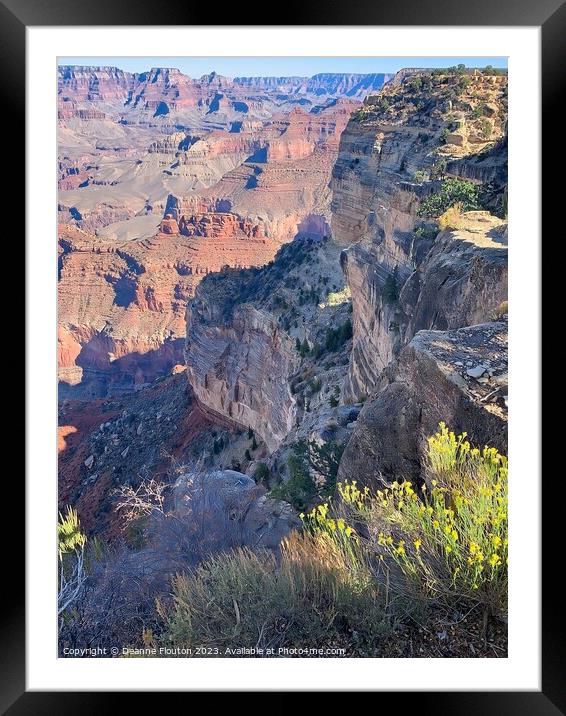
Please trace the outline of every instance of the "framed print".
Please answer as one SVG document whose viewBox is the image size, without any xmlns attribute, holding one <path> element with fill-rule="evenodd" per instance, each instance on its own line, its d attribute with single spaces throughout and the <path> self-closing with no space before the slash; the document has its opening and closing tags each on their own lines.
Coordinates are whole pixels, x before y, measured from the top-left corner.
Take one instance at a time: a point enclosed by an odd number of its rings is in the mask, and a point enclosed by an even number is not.
<svg viewBox="0 0 566 716">
<path fill-rule="evenodd" d="M 565 708 L 557 602 L 541 595 L 540 357 L 541 121 L 557 114 L 565 12 L 561 5 L 427 8 L 363 8 L 340 8 L 348 23 L 334 24 L 338 6 L 327 9 L 323 25 L 305 7 L 295 14 L 296 25 L 209 25 L 177 6 L 68 7 L 2 3 L 5 105 L 13 128 L 26 126 L 26 599 L 5 615 L 4 708 L 15 714 L 105 707 L 109 691 L 390 691 L 449 713 L 561 713 Z M 9 140 L 9 172 L 22 165 L 21 151 Z M 545 537 L 545 557 L 557 548 Z"/>
</svg>

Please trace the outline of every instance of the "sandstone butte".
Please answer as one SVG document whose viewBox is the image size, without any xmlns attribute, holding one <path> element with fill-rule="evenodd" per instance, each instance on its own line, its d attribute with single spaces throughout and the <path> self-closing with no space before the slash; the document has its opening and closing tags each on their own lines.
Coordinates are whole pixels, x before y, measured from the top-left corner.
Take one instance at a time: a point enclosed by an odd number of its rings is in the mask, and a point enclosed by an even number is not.
<svg viewBox="0 0 566 716">
<path fill-rule="evenodd" d="M 507 450 L 507 224 L 504 218 L 507 182 L 507 78 L 494 75 L 405 71 L 360 103 L 334 97 L 319 103 L 310 93 L 313 85 L 295 78 L 234 80 L 213 76 L 185 84 L 173 73 L 155 73 L 157 88 L 109 68 L 85 73 L 63 71 L 61 104 L 86 104 L 107 118 L 62 120 L 61 130 L 72 150 L 60 153 L 62 174 L 72 154 L 77 172 L 89 175 L 86 187 L 60 190 L 60 371 L 69 391 L 61 397 L 94 397 L 87 401 L 63 400 L 60 410 L 62 504 L 80 504 L 92 528 L 116 529 L 110 508 L 112 485 L 139 483 L 142 463 L 156 475 L 175 477 L 174 467 L 204 456 L 210 471 L 223 470 L 222 485 L 263 462 L 274 484 L 288 479 L 288 458 L 299 440 L 342 445 L 338 477 L 371 483 L 377 475 L 420 477 L 426 438 L 442 419 L 480 445 L 486 442 Z M 442 229 L 418 210 L 448 177 L 466 179 L 482 190 L 482 206 L 461 213 L 454 225 Z M 107 148 L 86 151 L 84 122 L 109 122 L 120 101 L 122 122 L 113 136 L 113 164 L 106 157 Z M 149 137 L 149 125 L 166 128 L 170 115 L 194 117 L 195 130 Z M 137 170 L 152 183 L 152 196 L 137 193 Z M 263 97 L 279 86 L 283 106 Z M 193 187 L 190 191 L 172 190 L 181 177 Z M 139 230 L 149 226 L 143 236 L 127 235 L 130 221 Z M 342 78 L 334 87 L 351 88 L 354 80 Z M 222 115 L 229 128 L 214 126 Z"/>
</svg>

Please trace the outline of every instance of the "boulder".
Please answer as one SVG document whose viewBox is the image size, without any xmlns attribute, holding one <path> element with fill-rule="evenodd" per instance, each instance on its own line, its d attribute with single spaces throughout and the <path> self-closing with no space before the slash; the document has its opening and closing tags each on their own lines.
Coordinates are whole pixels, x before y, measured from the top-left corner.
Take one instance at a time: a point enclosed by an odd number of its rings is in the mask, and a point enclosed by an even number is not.
<svg viewBox="0 0 566 716">
<path fill-rule="evenodd" d="M 339 479 L 375 484 L 382 478 L 387 481 L 407 479 L 415 482 L 422 478 L 428 436 L 436 432 L 439 422 L 444 421 L 455 433 L 467 432 L 469 441 L 476 446 L 492 445 L 505 454 L 507 450 L 507 322 L 495 322 L 448 331 L 420 331 L 401 353 L 398 359 L 385 373 L 377 393 L 364 405 L 345 450 L 339 468 Z M 464 366 L 470 360 L 475 365 L 490 366 L 490 374 L 481 384 Z"/>
<path fill-rule="evenodd" d="M 197 512 L 203 512 L 217 524 L 227 519 L 233 526 L 229 533 L 238 535 L 238 540 L 244 545 L 255 547 L 276 548 L 284 537 L 292 530 L 300 527 L 301 523 L 291 505 L 283 501 L 270 499 L 262 486 L 257 485 L 253 479 L 247 475 L 233 470 L 218 470 L 213 472 L 186 473 L 177 480 L 174 489 L 176 507 L 180 514 L 184 512 L 189 520 Z"/>
</svg>

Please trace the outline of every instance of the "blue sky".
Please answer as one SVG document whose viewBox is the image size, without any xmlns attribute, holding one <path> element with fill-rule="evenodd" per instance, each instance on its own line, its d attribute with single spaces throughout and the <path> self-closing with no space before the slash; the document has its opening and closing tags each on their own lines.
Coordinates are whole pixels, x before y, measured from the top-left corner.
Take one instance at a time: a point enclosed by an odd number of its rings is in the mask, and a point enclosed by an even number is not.
<svg viewBox="0 0 566 716">
<path fill-rule="evenodd" d="M 142 72 L 154 67 L 175 67 L 191 77 L 200 77 L 213 71 L 225 76 L 287 76 L 292 75 L 307 76 L 327 72 L 366 73 L 393 73 L 404 67 L 444 67 L 462 63 L 469 67 L 482 67 L 488 64 L 496 67 L 507 68 L 507 57 L 288 57 L 178 57 L 161 57 L 145 56 L 143 57 L 59 57 L 59 64 L 90 65 L 108 65 L 132 72 Z"/>
</svg>

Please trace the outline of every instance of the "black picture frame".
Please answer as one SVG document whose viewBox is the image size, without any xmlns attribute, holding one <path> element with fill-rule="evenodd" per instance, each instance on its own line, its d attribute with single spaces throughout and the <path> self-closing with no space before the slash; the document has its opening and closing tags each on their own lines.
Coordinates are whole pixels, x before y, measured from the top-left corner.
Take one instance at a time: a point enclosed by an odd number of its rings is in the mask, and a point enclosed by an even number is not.
<svg viewBox="0 0 566 716">
<path fill-rule="evenodd" d="M 283 9 L 285 19 L 294 19 L 293 25 L 541 26 L 542 43 L 542 93 L 543 129 L 550 138 L 559 120 L 558 104 L 562 96 L 566 39 L 566 4 L 560 0 L 476 0 L 472 4 L 454 0 L 402 0 L 379 4 L 370 0 L 331 0 L 306 4 L 288 0 Z M 146 0 L 99 0 L 92 2 L 65 0 L 0 0 L 0 92 L 2 112 L 10 115 L 9 139 L 3 151 L 10 155 L 7 166 L 24 168 L 26 26 L 143 25 L 210 25 L 206 6 L 193 7 L 180 0 L 168 0 L 167 4 Z M 550 565 L 562 565 L 559 541 L 551 540 L 551 524 L 560 523 L 561 504 L 547 492 L 543 497 L 544 521 L 542 647 L 542 690 L 538 692 L 501 692 L 383 693 L 379 695 L 379 708 L 384 709 L 384 699 L 403 697 L 403 706 L 413 705 L 420 713 L 527 716 L 566 714 L 566 653 L 562 605 L 553 580 L 559 580 L 560 572 Z M 125 694 L 97 692 L 28 692 L 25 687 L 25 631 L 24 540 L 15 540 L 12 531 L 3 551 L 4 565 L 9 606 L 0 613 L 3 646 L 0 652 L 0 705 L 3 714 L 26 714 L 99 713 L 102 709 L 126 704 Z M 563 166 L 558 156 L 565 151 L 552 140 L 543 145 L 544 186 L 543 203 L 549 223 L 556 207 L 561 207 L 562 183 L 550 179 L 550 169 Z M 267 5 L 245 3 L 245 13 L 236 7 L 222 10 L 222 25 L 283 24 L 266 20 Z M 21 202 L 23 184 L 10 180 L 8 205 L 17 216 L 23 217 Z M 10 485 L 9 501 L 12 507 L 25 504 L 24 483 Z M 22 222 L 18 217 L 16 236 L 21 237 Z M 261 23 L 247 22 L 254 17 L 261 18 Z"/>
</svg>

